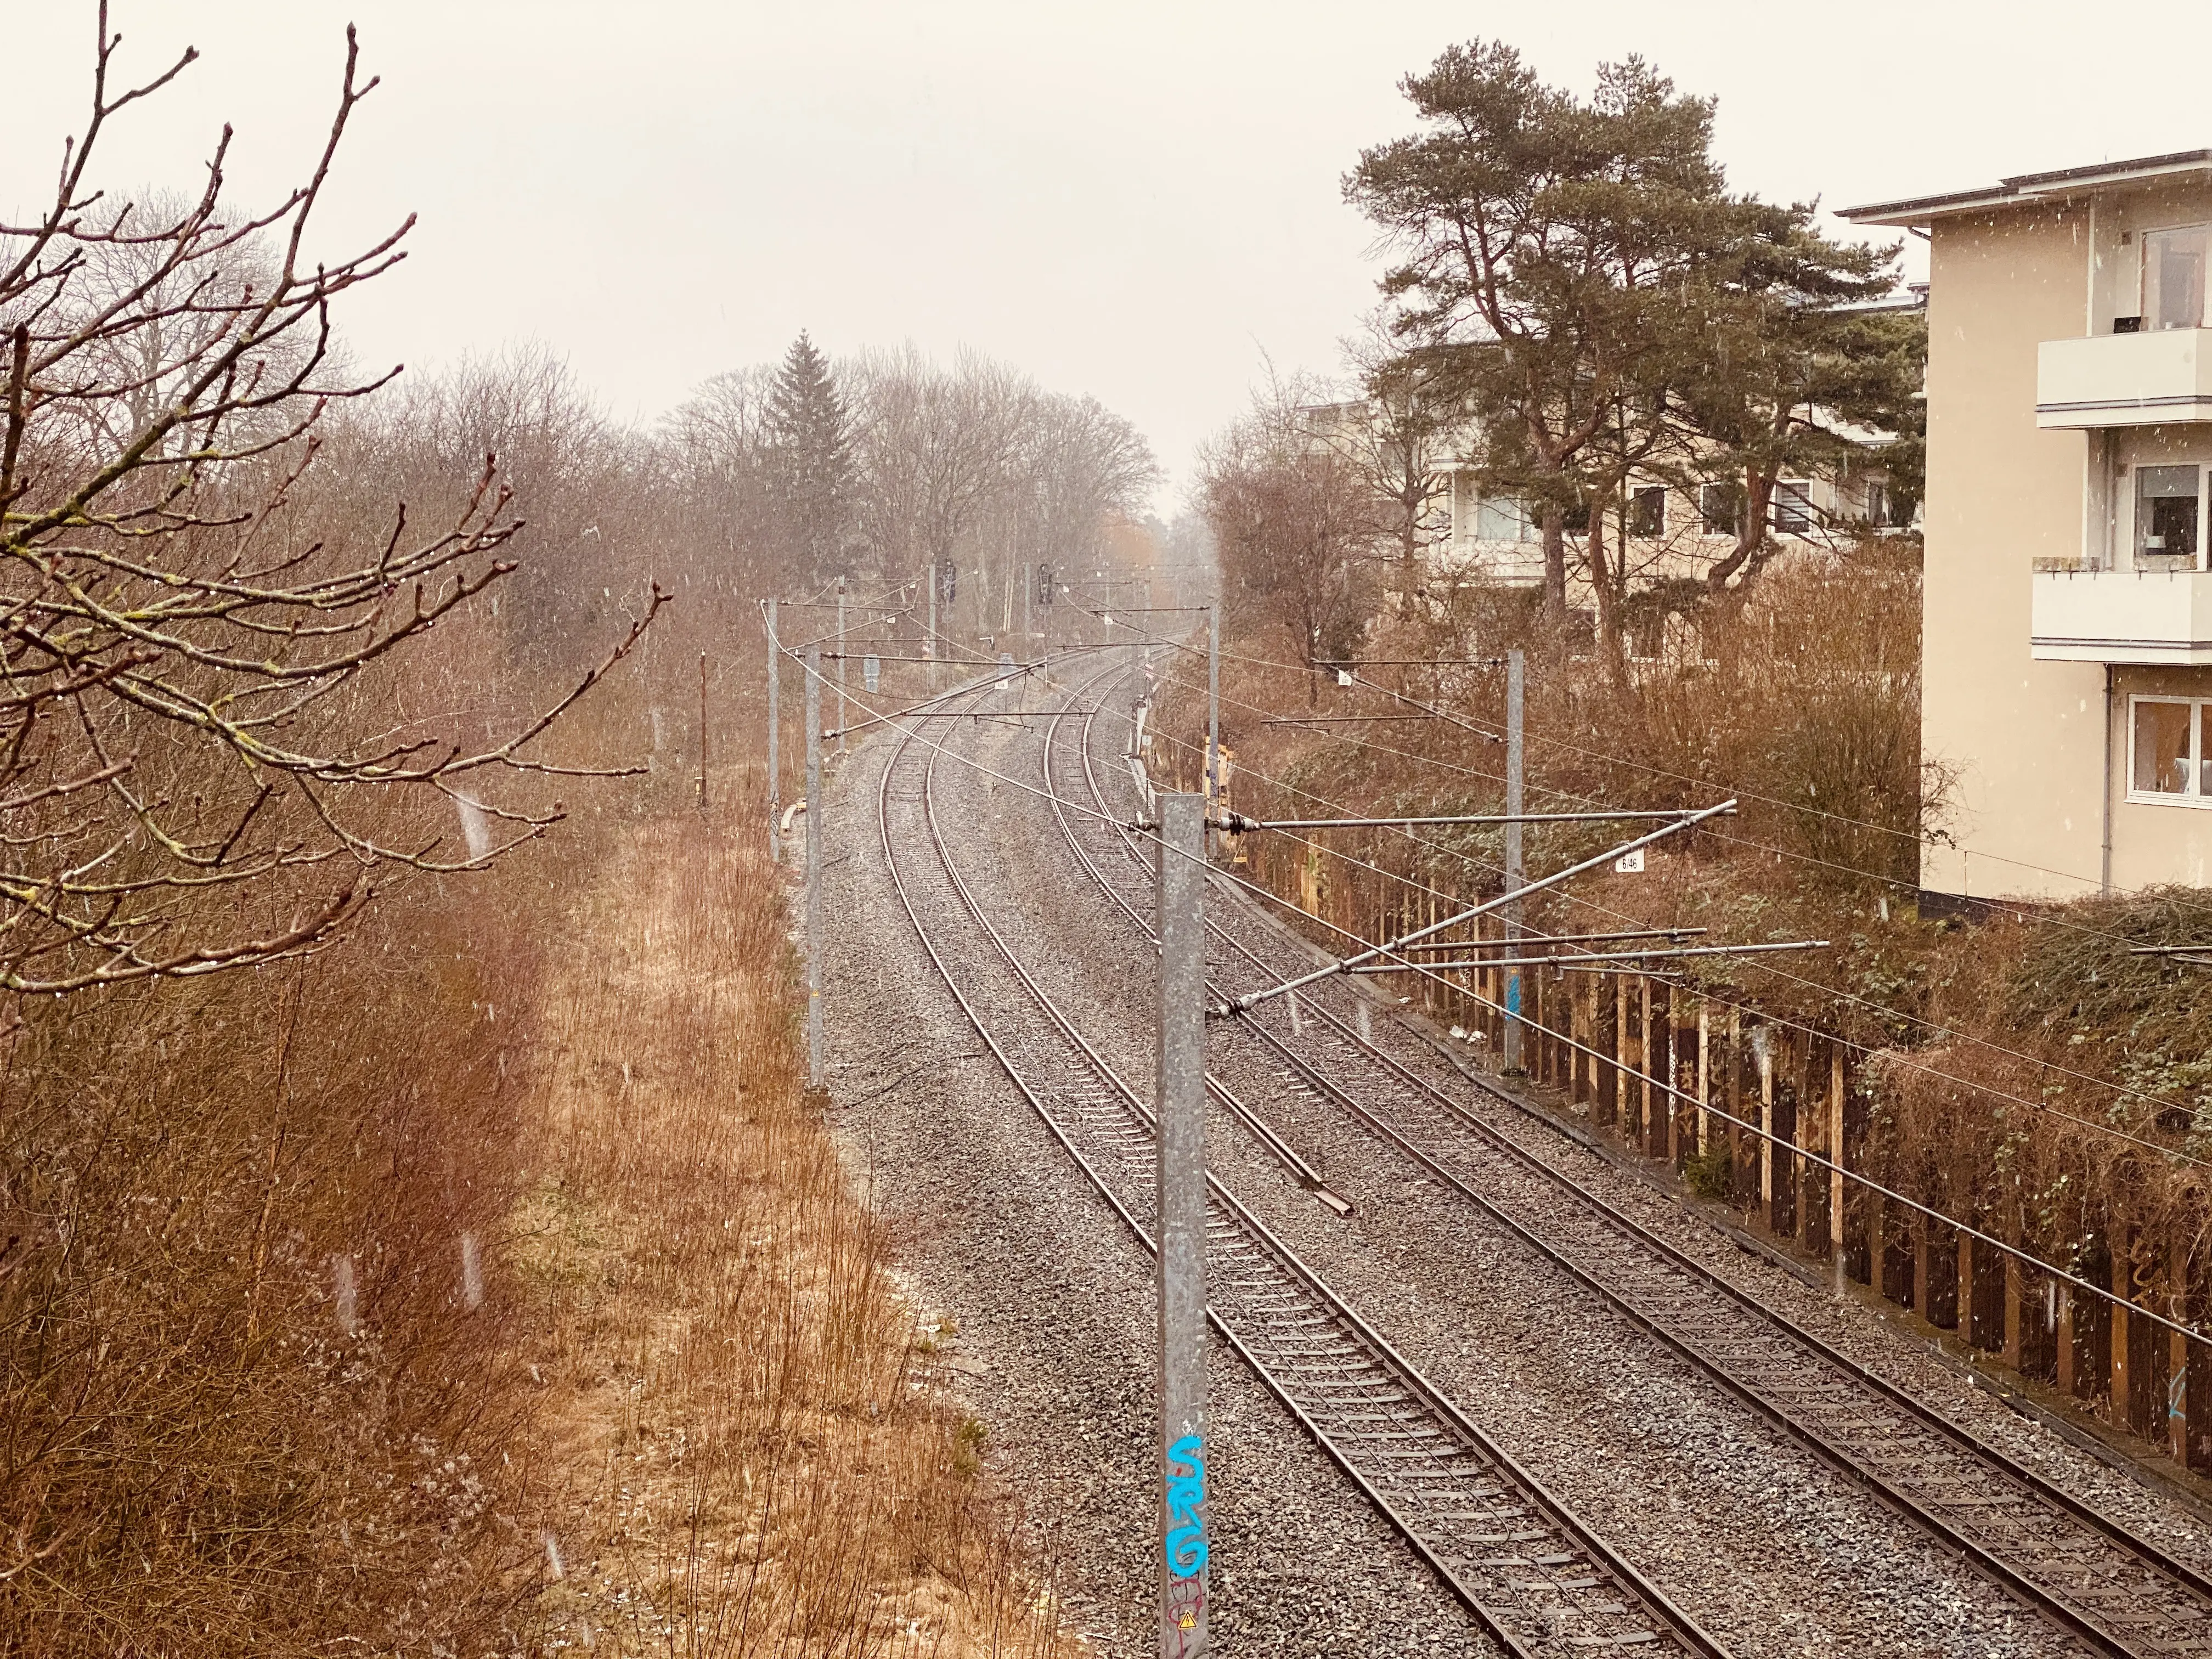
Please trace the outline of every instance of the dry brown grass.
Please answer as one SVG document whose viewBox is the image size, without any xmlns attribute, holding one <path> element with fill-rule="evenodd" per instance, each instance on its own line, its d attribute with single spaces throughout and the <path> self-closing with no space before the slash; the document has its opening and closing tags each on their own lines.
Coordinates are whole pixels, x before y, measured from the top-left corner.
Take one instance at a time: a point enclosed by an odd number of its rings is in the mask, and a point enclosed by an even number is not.
<svg viewBox="0 0 2212 1659">
<path fill-rule="evenodd" d="M 464 1250 L 482 1251 L 516 1188 L 520 1094 L 508 1084 L 491 1003 L 528 981 L 527 963 L 488 910 L 424 884 L 325 958 L 210 980 L 132 988 L 25 1008 L 0 1078 L 0 1650 L 18 1654 L 308 1653 L 343 1642 L 424 1653 L 500 1627 L 514 1599 L 513 1466 L 501 1458 L 527 1417 L 505 1298 L 477 1296 L 464 1275 Z"/>
<path fill-rule="evenodd" d="M 718 812 L 639 820 L 611 837 L 565 916 L 548 996 L 532 1023 L 544 1067 L 548 1158 L 538 1182 L 511 1214 L 509 1257 L 538 1314 L 538 1355 L 548 1388 L 540 1433 L 549 1466 L 562 1470 L 547 1526 L 563 1577 L 539 1601 L 538 1644 L 703 1655 L 1018 1655 L 1057 1651 L 1056 1617 L 1012 1556 L 1011 1516 L 979 1469 L 983 1430 L 939 1384 L 926 1328 L 896 1288 L 884 1231 L 848 1187 L 820 1107 L 807 1091 L 780 880 L 750 837 L 730 830 L 759 817 Z"/>
<path fill-rule="evenodd" d="M 981 1470 L 984 1430 L 943 1385 L 926 1325 L 897 1290 L 883 1230 L 850 1190 L 793 1038 L 799 1006 L 781 883 L 748 834 L 762 807 L 723 778 L 703 818 L 680 758 L 644 781 L 602 787 L 554 844 L 480 876 L 420 880 L 386 898 L 347 944 L 304 963 L 23 1006 L 0 1066 L 0 1651 L 43 1656 L 364 1653 L 486 1656 L 562 1650 L 784 1656 L 1030 1655 L 1060 1650 L 1054 1607 L 1016 1546 L 1018 1518 Z M 608 702 L 597 735 L 652 726 L 650 680 Z"/>
</svg>

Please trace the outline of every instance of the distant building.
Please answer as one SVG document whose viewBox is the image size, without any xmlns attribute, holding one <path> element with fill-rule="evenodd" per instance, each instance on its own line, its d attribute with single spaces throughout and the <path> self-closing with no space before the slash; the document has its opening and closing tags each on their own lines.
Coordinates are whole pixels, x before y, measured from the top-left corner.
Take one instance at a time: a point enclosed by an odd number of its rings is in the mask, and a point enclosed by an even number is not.
<svg viewBox="0 0 2212 1659">
<path fill-rule="evenodd" d="M 1482 491 L 1478 467 L 1464 458 L 1474 449 L 1474 434 L 1463 430 L 1440 434 L 1431 441 L 1442 495 L 1426 546 L 1427 568 L 1438 580 L 1523 588 L 1540 587 L 1544 574 L 1540 525 L 1518 498 Z M 1626 503 L 1632 591 L 1646 590 L 1671 579 L 1698 579 L 1735 545 L 1745 503 L 1741 483 L 1722 480 L 1701 482 L 1631 475 Z M 1899 527 L 1881 454 L 1893 434 L 1855 427 L 1810 409 L 1802 413 L 1855 447 L 1859 458 L 1845 469 L 1781 480 L 1769 507 L 1769 529 L 1788 548 L 1832 549 L 1866 533 Z M 1310 436 L 1367 464 L 1376 454 L 1379 425 L 1369 402 L 1352 401 L 1305 406 L 1301 411 Z M 1567 605 L 1589 627 L 1595 603 L 1580 552 L 1587 520 L 1572 514 L 1566 525 Z M 1641 617 L 1628 629 L 1630 655 L 1648 658 L 1668 653 L 1664 616 Z M 1608 518 L 1608 543 L 1618 534 L 1618 517 Z M 1917 295 L 1899 306 L 1917 307 Z"/>
<path fill-rule="evenodd" d="M 1632 559 L 1656 576 L 1698 574 L 1735 544 L 1744 505 L 1740 485 L 1726 481 L 1677 484 L 1656 478 L 1630 479 L 1628 512 Z M 1879 458 L 1892 435 L 1835 423 L 1838 434 L 1858 443 L 1867 457 L 1863 464 L 1842 473 L 1823 473 L 1780 481 L 1769 509 L 1770 529 L 1780 538 L 1811 545 L 1828 545 L 1865 532 L 1894 527 L 1888 477 Z M 1506 585 L 1536 586 L 1542 579 L 1541 528 L 1517 499 L 1483 494 L 1475 468 L 1459 462 L 1452 466 L 1450 531 L 1443 548 L 1451 568 Z M 1571 517 L 1566 527 L 1571 544 L 1583 537 L 1584 527 Z"/>
<path fill-rule="evenodd" d="M 2212 454 L 2212 337 L 2206 313 L 2208 250 L 2212 250 L 2212 149 L 2010 178 L 1986 189 L 1857 207 L 1844 216 L 1860 224 L 1911 228 L 1930 238 L 1923 755 L 1957 774 L 1949 843 L 1923 848 L 1921 882 L 1930 900 L 2005 896 L 2056 899 L 2155 884 L 2206 884 L 2212 878 L 2212 579 L 2207 561 L 2205 487 Z"/>
</svg>

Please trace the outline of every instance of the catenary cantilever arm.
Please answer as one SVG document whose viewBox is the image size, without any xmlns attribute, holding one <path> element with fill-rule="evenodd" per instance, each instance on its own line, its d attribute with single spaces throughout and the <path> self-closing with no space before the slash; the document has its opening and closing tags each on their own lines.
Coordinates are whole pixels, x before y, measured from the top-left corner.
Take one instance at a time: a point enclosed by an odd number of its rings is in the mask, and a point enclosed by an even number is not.
<svg viewBox="0 0 2212 1659">
<path fill-rule="evenodd" d="M 1690 813 L 1653 831 L 1468 909 L 1297 978 L 1237 998 L 1227 1011 L 1243 1013 L 1262 1002 L 1382 957 L 1395 955 L 1403 947 L 1467 922 L 1714 817 L 1733 811 L 1738 803 L 1732 799 L 1715 806 Z"/>
</svg>

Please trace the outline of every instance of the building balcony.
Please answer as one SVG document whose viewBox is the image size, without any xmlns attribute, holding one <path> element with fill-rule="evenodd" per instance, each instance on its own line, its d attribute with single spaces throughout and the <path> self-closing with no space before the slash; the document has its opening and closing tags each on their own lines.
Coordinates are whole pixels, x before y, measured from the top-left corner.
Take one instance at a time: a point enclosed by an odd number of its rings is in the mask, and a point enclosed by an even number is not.
<svg viewBox="0 0 2212 1659">
<path fill-rule="evenodd" d="M 2032 653 L 2035 659 L 2131 665 L 2212 665 L 2212 571 L 2039 571 L 2033 575 Z"/>
<path fill-rule="evenodd" d="M 2212 421 L 2212 328 L 2165 330 L 2051 341 L 2039 345 L 2036 414 L 2039 428 L 2089 428 Z"/>
</svg>

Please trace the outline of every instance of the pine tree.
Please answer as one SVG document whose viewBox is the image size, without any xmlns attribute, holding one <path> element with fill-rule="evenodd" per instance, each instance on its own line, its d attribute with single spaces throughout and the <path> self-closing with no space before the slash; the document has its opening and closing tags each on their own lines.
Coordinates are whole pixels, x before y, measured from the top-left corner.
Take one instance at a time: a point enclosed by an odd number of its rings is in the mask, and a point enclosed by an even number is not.
<svg viewBox="0 0 2212 1659">
<path fill-rule="evenodd" d="M 849 417 L 828 360 L 803 331 L 786 354 L 769 393 L 767 415 L 771 468 L 787 568 L 810 587 L 842 572 L 846 565 L 854 472 Z"/>
<path fill-rule="evenodd" d="M 1778 481 L 1802 469 L 1847 461 L 1847 446 L 1803 411 L 1906 434 L 1917 418 L 1917 323 L 1856 316 L 1850 307 L 1886 295 L 1894 276 L 1890 254 L 1821 237 L 1811 204 L 1774 205 L 1730 191 L 1711 149 L 1713 101 L 1684 94 L 1642 59 L 1601 66 L 1591 100 L 1544 84 L 1511 46 L 1480 40 L 1452 47 L 1404 85 L 1423 122 L 1412 136 L 1364 150 L 1346 191 L 1389 236 L 1398 260 L 1382 281 L 1407 363 L 1455 397 L 1474 428 L 1474 467 L 1484 490 L 1523 500 L 1543 525 L 1545 618 L 1555 638 L 1565 637 L 1568 529 L 1576 524 L 1609 662 L 1618 668 L 1631 572 L 1602 538 L 1606 514 L 1625 508 L 1630 477 L 1671 468 L 1686 487 L 1701 477 L 1745 492 L 1736 548 L 1714 563 L 1704 583 L 1713 602 L 1735 604 L 1775 550 L 1765 506 Z"/>
</svg>

